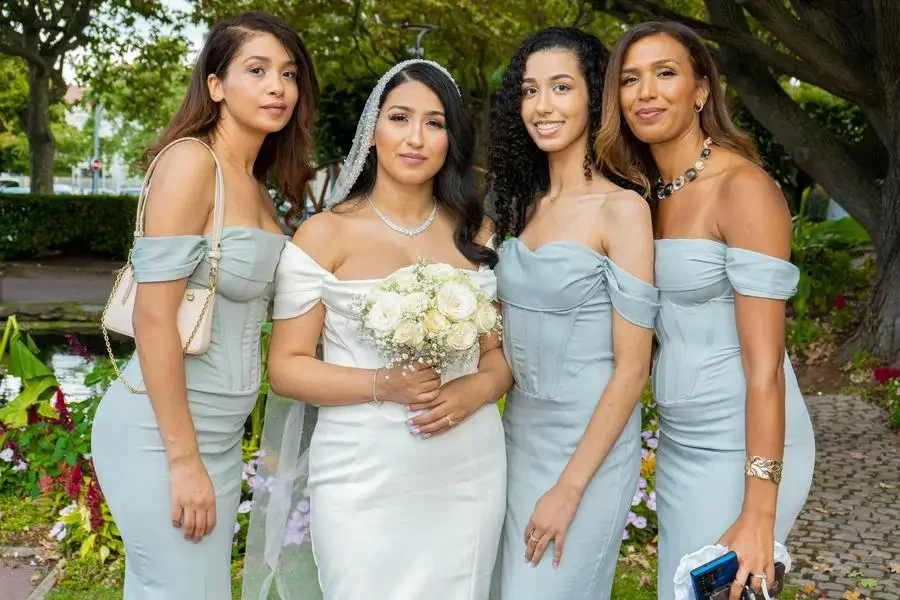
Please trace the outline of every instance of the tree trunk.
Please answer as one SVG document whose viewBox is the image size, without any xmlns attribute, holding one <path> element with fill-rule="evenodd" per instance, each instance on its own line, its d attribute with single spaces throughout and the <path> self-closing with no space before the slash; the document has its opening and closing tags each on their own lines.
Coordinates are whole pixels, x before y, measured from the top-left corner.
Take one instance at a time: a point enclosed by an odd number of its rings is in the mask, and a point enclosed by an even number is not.
<svg viewBox="0 0 900 600">
<path fill-rule="evenodd" d="M 53 188 L 53 170 L 55 151 L 55 142 L 50 123 L 50 74 L 42 67 L 29 63 L 29 95 L 27 131 L 30 147 L 30 169 L 31 193 L 51 193 Z"/>
<path fill-rule="evenodd" d="M 900 293 L 896 290 L 900 289 L 900 246 L 896 240 L 890 242 L 877 248 L 877 266 L 876 279 L 868 309 L 860 331 L 861 336 L 860 341 L 877 356 L 893 364 L 900 363 Z M 894 218 L 900 221 L 900 213 Z"/>
</svg>

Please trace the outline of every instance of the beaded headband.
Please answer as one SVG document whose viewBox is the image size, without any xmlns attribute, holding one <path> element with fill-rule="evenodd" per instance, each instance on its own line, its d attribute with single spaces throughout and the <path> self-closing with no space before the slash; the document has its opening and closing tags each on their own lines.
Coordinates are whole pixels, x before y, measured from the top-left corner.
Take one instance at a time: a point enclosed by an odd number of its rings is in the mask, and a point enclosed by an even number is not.
<svg viewBox="0 0 900 600">
<path fill-rule="evenodd" d="M 371 146 L 370 142 L 373 136 L 378 117 L 382 94 L 389 81 L 396 75 L 410 65 L 420 63 L 430 65 L 446 76 L 454 85 L 459 94 L 459 88 L 452 76 L 444 67 L 433 61 L 421 59 L 411 59 L 396 64 L 381 77 L 369 96 L 359 121 L 352 146 L 342 165 L 341 171 L 326 201 L 326 206 L 330 207 L 346 198 L 361 173 L 364 166 Z"/>
</svg>

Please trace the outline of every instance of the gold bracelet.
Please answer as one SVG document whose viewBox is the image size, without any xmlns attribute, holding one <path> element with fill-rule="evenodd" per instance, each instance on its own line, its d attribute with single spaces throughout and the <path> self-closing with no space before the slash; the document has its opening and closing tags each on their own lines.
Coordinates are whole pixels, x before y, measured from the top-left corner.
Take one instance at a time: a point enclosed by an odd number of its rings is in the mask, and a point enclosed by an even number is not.
<svg viewBox="0 0 900 600">
<path fill-rule="evenodd" d="M 376 391 L 377 377 L 378 373 L 382 368 L 376 368 L 373 376 L 372 393 L 372 397 L 373 397 L 372 401 L 376 406 L 380 406 L 384 401 L 378 399 Z"/>
<path fill-rule="evenodd" d="M 777 485 L 781 482 L 783 467 L 783 461 L 764 458 L 760 456 L 751 456 L 746 459 L 744 476 L 770 480 Z"/>
</svg>

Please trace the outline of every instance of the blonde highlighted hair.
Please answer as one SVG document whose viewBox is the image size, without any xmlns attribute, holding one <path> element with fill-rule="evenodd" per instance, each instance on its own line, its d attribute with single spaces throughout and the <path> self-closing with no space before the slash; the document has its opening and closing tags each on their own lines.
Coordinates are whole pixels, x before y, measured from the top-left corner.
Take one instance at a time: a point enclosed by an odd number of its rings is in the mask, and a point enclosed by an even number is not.
<svg viewBox="0 0 900 600">
<path fill-rule="evenodd" d="M 732 122 L 723 91 L 719 83 L 719 74 L 711 53 L 698 35 L 687 26 L 675 22 L 651 21 L 636 25 L 619 39 L 613 51 L 606 73 L 604 88 L 601 126 L 595 141 L 595 153 L 601 166 L 609 172 L 639 186 L 647 198 L 651 198 L 652 184 L 658 173 L 648 145 L 637 138 L 629 128 L 622 113 L 619 98 L 622 71 L 625 57 L 632 45 L 645 38 L 657 35 L 666 35 L 680 43 L 687 51 L 695 77 L 700 81 L 707 79 L 709 87 L 709 96 L 700 115 L 700 126 L 705 135 L 712 138 L 717 145 L 726 148 L 755 163 L 760 163 L 755 144 L 748 134 L 737 128 Z"/>
</svg>

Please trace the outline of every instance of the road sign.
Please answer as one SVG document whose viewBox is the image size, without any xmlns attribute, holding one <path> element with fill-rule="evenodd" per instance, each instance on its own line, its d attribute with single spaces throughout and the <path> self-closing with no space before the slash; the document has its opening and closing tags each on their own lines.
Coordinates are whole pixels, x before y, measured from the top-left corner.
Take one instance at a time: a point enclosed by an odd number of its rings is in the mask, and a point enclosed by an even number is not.
<svg viewBox="0 0 900 600">
<path fill-rule="evenodd" d="M 93 158 L 90 163 L 90 167 L 92 172 L 96 173 L 100 171 L 101 169 L 101 163 L 100 158 Z"/>
</svg>

